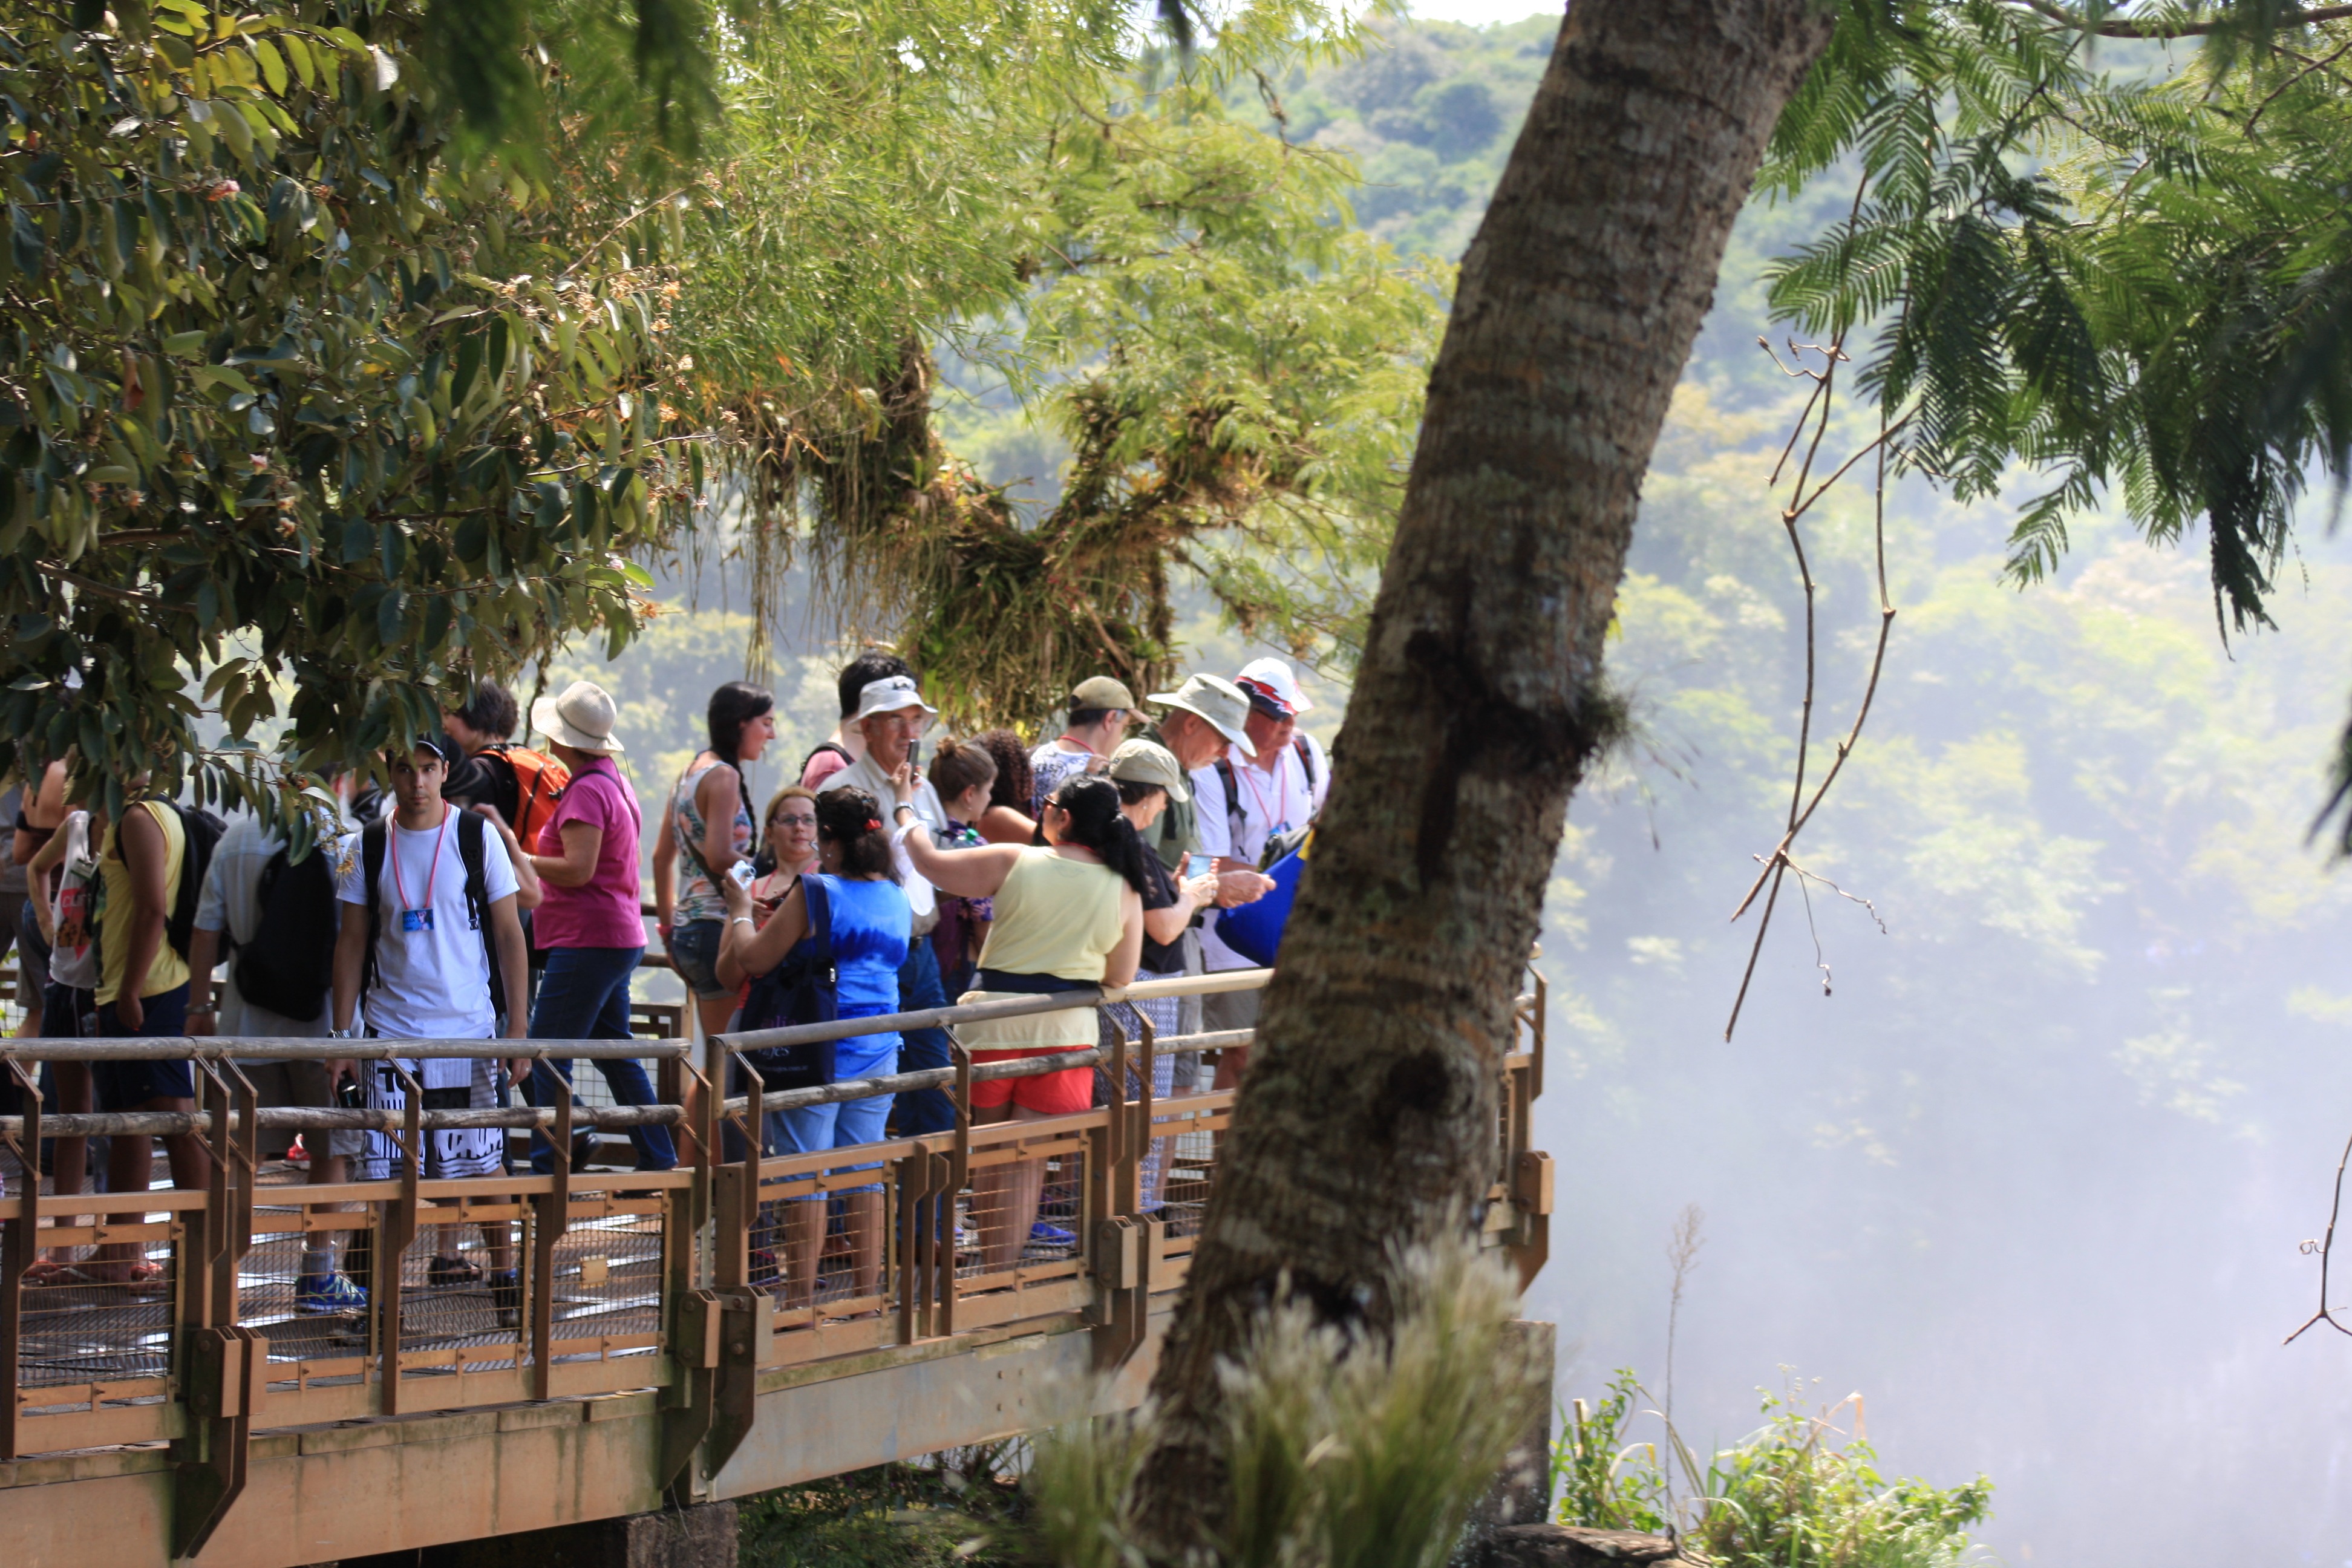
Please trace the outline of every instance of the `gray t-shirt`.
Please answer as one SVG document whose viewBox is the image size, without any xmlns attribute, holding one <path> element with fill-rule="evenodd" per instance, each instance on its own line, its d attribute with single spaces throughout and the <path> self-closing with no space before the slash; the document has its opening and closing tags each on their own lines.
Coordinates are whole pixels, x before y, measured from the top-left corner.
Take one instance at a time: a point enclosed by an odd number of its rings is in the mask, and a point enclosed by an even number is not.
<svg viewBox="0 0 2352 1568">
<path fill-rule="evenodd" d="M 28 885 L 26 871 L 15 860 L 13 853 L 14 827 L 23 803 L 23 786 L 15 786 L 0 794 L 0 896 L 14 900 L 22 899 L 27 894 Z"/>
</svg>

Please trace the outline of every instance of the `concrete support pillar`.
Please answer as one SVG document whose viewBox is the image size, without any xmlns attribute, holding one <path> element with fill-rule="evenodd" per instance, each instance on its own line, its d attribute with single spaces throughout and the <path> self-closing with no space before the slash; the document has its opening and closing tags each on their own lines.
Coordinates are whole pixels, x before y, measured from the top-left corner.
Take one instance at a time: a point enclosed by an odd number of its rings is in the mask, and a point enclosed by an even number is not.
<svg viewBox="0 0 2352 1568">
<path fill-rule="evenodd" d="M 1529 1427 L 1515 1446 L 1492 1490 L 1474 1508 L 1465 1534 L 1474 1547 L 1506 1527 L 1540 1523 L 1549 1519 L 1551 1488 L 1551 1438 L 1556 1373 L 1556 1325 L 1548 1322 L 1521 1320 L 1506 1325 L 1507 1349 L 1524 1358 L 1540 1392 Z"/>
<path fill-rule="evenodd" d="M 738 1568 L 738 1519 L 736 1503 L 729 1501 L 638 1514 L 399 1552 L 343 1560 L 333 1568 Z"/>
</svg>

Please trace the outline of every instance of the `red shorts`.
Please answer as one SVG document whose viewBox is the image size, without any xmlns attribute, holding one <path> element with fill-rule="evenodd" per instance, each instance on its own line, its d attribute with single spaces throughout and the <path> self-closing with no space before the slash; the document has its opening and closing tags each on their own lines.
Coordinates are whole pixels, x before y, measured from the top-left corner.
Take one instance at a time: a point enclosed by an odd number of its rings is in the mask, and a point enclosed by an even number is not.
<svg viewBox="0 0 2352 1568">
<path fill-rule="evenodd" d="M 1062 1115 L 1084 1111 L 1092 1108 L 1094 1068 L 1080 1068 L 1034 1076 L 975 1081 L 971 1085 L 971 1103 L 974 1109 L 992 1108 L 1010 1103 L 1041 1115 Z M 1057 1055 L 1087 1047 L 1081 1046 L 1059 1046 L 1051 1047 L 1012 1050 L 975 1050 L 971 1054 L 974 1065 Z"/>
</svg>

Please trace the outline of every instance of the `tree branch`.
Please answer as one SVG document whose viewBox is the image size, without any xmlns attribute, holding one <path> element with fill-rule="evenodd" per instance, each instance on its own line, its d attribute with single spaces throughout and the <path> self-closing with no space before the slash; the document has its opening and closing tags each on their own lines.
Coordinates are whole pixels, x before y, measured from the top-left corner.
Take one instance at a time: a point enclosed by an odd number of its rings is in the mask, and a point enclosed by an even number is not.
<svg viewBox="0 0 2352 1568">
<path fill-rule="evenodd" d="M 2166 39 L 2209 35 L 2242 26 L 2234 20 L 2219 18 L 2210 21 L 2144 22 L 2128 19 L 2105 19 L 2094 22 L 2051 0 L 2011 0 L 2043 16 L 2078 31 L 2108 37 L 2144 39 Z M 2352 17 L 2352 5 L 2340 4 L 2303 9 L 2283 14 L 2272 26 L 2279 30 Z"/>
</svg>

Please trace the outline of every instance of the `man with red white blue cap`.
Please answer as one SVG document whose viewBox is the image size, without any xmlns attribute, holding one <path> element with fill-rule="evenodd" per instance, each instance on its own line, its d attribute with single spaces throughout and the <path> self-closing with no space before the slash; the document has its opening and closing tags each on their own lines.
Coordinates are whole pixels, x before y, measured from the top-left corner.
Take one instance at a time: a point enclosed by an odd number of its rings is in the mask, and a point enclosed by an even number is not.
<svg viewBox="0 0 2352 1568">
<path fill-rule="evenodd" d="M 1215 858 L 1215 869 L 1256 868 L 1269 839 L 1304 826 L 1318 814 L 1329 789 L 1330 765 L 1320 742 L 1297 729 L 1299 715 L 1312 708 L 1288 664 L 1267 657 L 1245 665 L 1233 682 L 1250 700 L 1244 725 L 1253 755 L 1236 756 L 1192 771 L 1201 848 Z M 1209 1032 L 1255 1027 L 1261 993 L 1250 991 L 1204 996 L 1202 1027 Z M 1202 934 L 1204 967 L 1211 973 L 1255 966 L 1220 940 L 1213 915 Z M 1219 1089 L 1237 1083 L 1247 1052 L 1223 1052 L 1215 1079 Z"/>
</svg>

